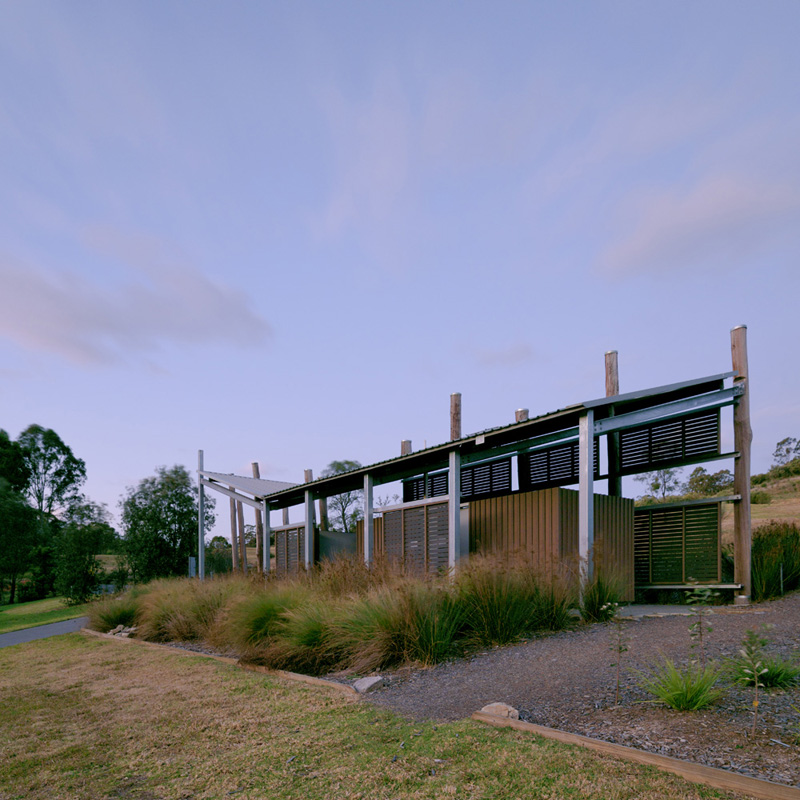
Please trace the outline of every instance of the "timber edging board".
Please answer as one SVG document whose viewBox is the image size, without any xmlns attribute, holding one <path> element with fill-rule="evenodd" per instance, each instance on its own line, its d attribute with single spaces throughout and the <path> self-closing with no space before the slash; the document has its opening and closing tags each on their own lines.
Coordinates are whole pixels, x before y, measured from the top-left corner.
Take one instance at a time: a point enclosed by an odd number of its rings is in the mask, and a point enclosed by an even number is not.
<svg viewBox="0 0 800 800">
<path fill-rule="evenodd" d="M 477 711 L 471 715 L 471 719 L 497 727 L 508 727 L 520 731 L 535 734 L 567 744 L 580 746 L 603 754 L 654 767 L 658 769 L 676 774 L 688 781 L 742 794 L 763 800 L 800 800 L 800 788 L 763 780 L 717 768 L 702 765 L 625 746 L 522 721 Z"/>
<path fill-rule="evenodd" d="M 162 644 L 129 637 L 121 637 L 84 628 L 79 632 L 85 635 L 127 644 L 134 644 L 185 656 L 195 656 L 213 660 L 251 672 L 255 672 L 296 682 L 338 690 L 343 693 L 356 698 L 360 697 L 357 691 L 348 685 L 311 676 L 280 670 L 274 670 L 258 665 L 243 663 L 239 659 L 180 648 L 166 644 Z"/>
</svg>

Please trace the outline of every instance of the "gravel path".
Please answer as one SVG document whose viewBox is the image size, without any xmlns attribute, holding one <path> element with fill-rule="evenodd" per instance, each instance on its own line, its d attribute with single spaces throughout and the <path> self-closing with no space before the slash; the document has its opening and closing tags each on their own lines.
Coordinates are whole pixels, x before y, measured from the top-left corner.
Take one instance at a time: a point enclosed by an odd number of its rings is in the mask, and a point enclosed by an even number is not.
<svg viewBox="0 0 800 800">
<path fill-rule="evenodd" d="M 491 702 L 505 702 L 518 709 L 523 720 L 800 787 L 800 688 L 762 693 L 756 736 L 751 736 L 753 690 L 732 687 L 720 703 L 704 711 L 679 713 L 652 703 L 638 685 L 634 670 L 643 670 L 663 654 L 680 663 L 699 656 L 690 650 L 689 619 L 684 616 L 633 619 L 624 623 L 629 650 L 622 655 L 623 674 L 620 704 L 615 706 L 615 653 L 610 650 L 613 624 L 587 626 L 482 653 L 427 669 L 401 670 L 388 676 L 390 685 L 367 696 L 370 701 L 412 718 L 444 721 L 463 718 Z M 800 592 L 780 600 L 743 609 L 719 607 L 707 618 L 713 629 L 707 636 L 707 657 L 715 659 L 737 655 L 745 631 L 770 623 L 768 650 L 800 662 Z"/>
</svg>

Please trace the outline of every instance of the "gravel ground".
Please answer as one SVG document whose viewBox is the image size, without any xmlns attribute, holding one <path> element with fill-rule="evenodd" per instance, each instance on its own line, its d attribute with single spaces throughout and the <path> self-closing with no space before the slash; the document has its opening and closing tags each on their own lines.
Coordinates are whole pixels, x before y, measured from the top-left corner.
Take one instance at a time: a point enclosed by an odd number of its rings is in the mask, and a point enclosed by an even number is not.
<svg viewBox="0 0 800 800">
<path fill-rule="evenodd" d="M 615 653 L 610 649 L 615 626 L 607 624 L 588 626 L 481 653 L 426 669 L 405 669 L 386 675 L 388 686 L 366 696 L 372 702 L 412 718 L 444 721 L 464 718 L 490 702 L 505 702 L 518 709 L 523 720 L 790 785 L 800 786 L 800 687 L 782 691 L 762 692 L 756 736 L 751 736 L 753 689 L 730 687 L 722 701 L 708 710 L 680 713 L 650 702 L 647 694 L 637 686 L 637 674 L 664 654 L 681 664 L 698 657 L 697 649 L 691 651 L 687 616 L 632 619 L 624 623 L 629 650 L 622 655 L 622 686 L 619 706 L 615 704 Z M 779 600 L 742 609 L 718 606 L 707 619 L 713 630 L 707 634 L 706 657 L 714 659 L 736 656 L 746 631 L 770 623 L 768 650 L 800 663 L 800 592 Z"/>
</svg>

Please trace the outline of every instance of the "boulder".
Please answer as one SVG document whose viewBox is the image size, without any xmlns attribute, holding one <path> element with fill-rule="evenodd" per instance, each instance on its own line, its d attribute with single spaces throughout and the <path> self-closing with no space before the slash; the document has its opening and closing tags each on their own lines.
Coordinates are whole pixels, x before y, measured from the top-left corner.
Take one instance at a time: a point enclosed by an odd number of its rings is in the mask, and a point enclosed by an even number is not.
<svg viewBox="0 0 800 800">
<path fill-rule="evenodd" d="M 385 681 L 381 676 L 371 676 L 362 678 L 355 681 L 354 686 L 355 690 L 359 693 L 367 693 L 375 690 L 384 685 Z"/>
<path fill-rule="evenodd" d="M 519 718 L 519 711 L 507 704 L 500 702 L 495 702 L 482 707 L 481 712 L 496 716 L 518 720 Z"/>
</svg>

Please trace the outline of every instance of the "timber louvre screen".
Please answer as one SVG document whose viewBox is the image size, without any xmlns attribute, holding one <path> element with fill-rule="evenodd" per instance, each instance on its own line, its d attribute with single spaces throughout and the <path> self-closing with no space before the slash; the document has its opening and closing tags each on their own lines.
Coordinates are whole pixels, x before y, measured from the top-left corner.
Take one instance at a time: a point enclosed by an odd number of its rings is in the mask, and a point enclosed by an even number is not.
<svg viewBox="0 0 800 800">
<path fill-rule="evenodd" d="M 659 422 L 635 429 L 620 431 L 619 439 L 620 474 L 632 474 L 670 465 L 705 456 L 720 454 L 720 412 L 718 408 L 710 411 L 703 411 L 684 418 Z"/>
<path fill-rule="evenodd" d="M 425 504 L 402 509 L 397 509 L 383 512 L 383 553 L 388 559 L 400 562 L 410 571 L 416 573 L 435 573 L 448 567 L 449 559 L 448 538 L 448 502 Z M 376 554 L 379 552 L 376 541 Z"/>
<path fill-rule="evenodd" d="M 575 443 L 550 447 L 545 449 L 520 453 L 518 457 L 518 475 L 520 491 L 528 491 L 579 483 L 579 444 Z M 599 438 L 594 438 L 594 478 L 599 479 Z"/>
<path fill-rule="evenodd" d="M 288 528 L 274 530 L 276 553 L 276 572 L 280 574 L 295 573 L 299 572 L 304 559 L 305 525 Z"/>
<path fill-rule="evenodd" d="M 634 550 L 635 582 L 637 586 L 685 585 L 692 581 L 700 583 L 719 583 L 721 579 L 721 561 L 719 527 L 720 523 L 720 503 L 705 504 L 661 509 L 652 507 L 636 508 L 634 514 Z"/>
<path fill-rule="evenodd" d="M 511 493 L 512 489 L 511 472 L 511 458 L 506 458 L 477 464 L 463 466 L 461 470 L 461 497 L 462 501 Z M 425 475 L 403 481 L 403 503 L 412 502 L 425 499 Z M 447 471 L 427 475 L 428 485 L 427 498 L 448 495 L 449 484 Z"/>
</svg>

